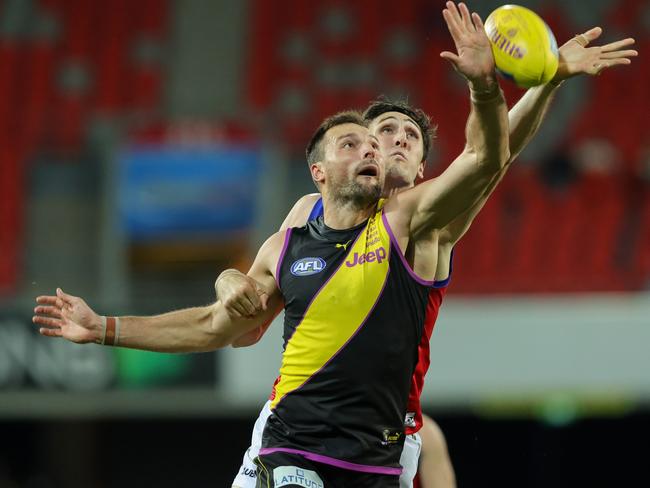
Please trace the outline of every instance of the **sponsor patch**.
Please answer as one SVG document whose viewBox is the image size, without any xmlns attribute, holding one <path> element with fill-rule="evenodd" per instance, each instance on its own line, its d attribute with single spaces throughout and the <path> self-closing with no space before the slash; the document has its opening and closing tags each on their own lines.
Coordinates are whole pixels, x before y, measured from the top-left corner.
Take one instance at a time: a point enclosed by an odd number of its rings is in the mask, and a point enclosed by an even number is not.
<svg viewBox="0 0 650 488">
<path fill-rule="evenodd" d="M 292 264 L 290 269 L 291 273 L 295 276 L 306 276 L 316 274 L 322 271 L 326 266 L 326 261 L 319 257 L 306 257 L 296 261 Z"/>
<path fill-rule="evenodd" d="M 324 488 L 324 484 L 319 476 L 316 472 L 292 466 L 280 466 L 273 469 L 274 487 L 277 488 L 290 485 L 295 485 L 307 488 Z"/>
<path fill-rule="evenodd" d="M 375 262 L 380 263 L 387 258 L 387 254 L 386 249 L 382 246 L 374 251 L 370 251 L 360 255 L 356 251 L 353 256 L 349 259 L 345 263 L 347 267 L 352 267 L 366 263 L 370 263 Z"/>
<path fill-rule="evenodd" d="M 382 430 L 382 439 L 381 444 L 385 446 L 397 444 L 400 440 L 403 432 L 387 429 Z"/>
</svg>

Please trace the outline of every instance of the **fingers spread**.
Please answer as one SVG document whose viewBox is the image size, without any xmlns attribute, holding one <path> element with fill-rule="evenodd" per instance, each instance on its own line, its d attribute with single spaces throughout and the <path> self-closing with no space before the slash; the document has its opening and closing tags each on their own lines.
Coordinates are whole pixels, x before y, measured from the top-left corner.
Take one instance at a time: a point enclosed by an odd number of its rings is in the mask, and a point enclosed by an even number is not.
<svg viewBox="0 0 650 488">
<path fill-rule="evenodd" d="M 617 41 L 601 46 L 601 51 L 604 53 L 615 51 L 620 49 L 626 47 L 633 45 L 636 41 L 632 38 L 628 38 L 621 40 Z"/>
<path fill-rule="evenodd" d="M 462 20 L 461 15 L 456 5 L 453 1 L 447 1 L 445 5 L 447 9 L 450 13 L 453 19 L 456 24 L 460 25 L 461 21 Z"/>
<path fill-rule="evenodd" d="M 476 27 L 477 31 L 479 30 L 484 31 L 484 25 L 481 18 L 479 14 L 475 12 L 476 13 L 472 13 L 472 18 Z"/>
<path fill-rule="evenodd" d="M 624 51 L 607 52 L 601 53 L 601 59 L 609 59 L 626 58 L 638 56 L 638 52 L 635 50 L 622 50 Z"/>
<path fill-rule="evenodd" d="M 443 16 L 445 20 L 452 38 L 456 41 L 460 38 L 461 34 L 461 30 L 459 24 L 457 20 L 449 10 L 445 9 L 443 12 Z"/>
<path fill-rule="evenodd" d="M 42 315 L 47 315 L 59 318 L 62 318 L 62 312 L 60 308 L 49 306 L 38 306 L 34 308 L 34 313 Z"/>
<path fill-rule="evenodd" d="M 51 305 L 55 305 L 58 299 L 56 296 L 39 296 L 36 298 L 36 302 L 40 304 Z"/>
<path fill-rule="evenodd" d="M 39 333 L 44 336 L 53 337 L 62 337 L 62 333 L 61 329 L 43 328 L 39 328 Z"/>
<path fill-rule="evenodd" d="M 77 297 L 64 293 L 62 289 L 61 288 L 57 288 L 57 296 L 68 304 L 72 306 L 74 301 Z"/>
<path fill-rule="evenodd" d="M 458 7 L 461 15 L 462 22 L 465 28 L 470 32 L 474 32 L 476 29 L 472 22 L 470 13 L 467 7 L 464 3 L 460 3 Z"/>
<path fill-rule="evenodd" d="M 49 327 L 58 328 L 62 327 L 63 323 L 60 319 L 42 316 L 33 316 L 32 319 L 33 323 Z"/>
<path fill-rule="evenodd" d="M 620 65 L 627 65 L 631 64 L 631 60 L 626 58 L 621 58 L 619 59 L 609 60 L 605 66 L 606 67 L 610 67 Z"/>
</svg>

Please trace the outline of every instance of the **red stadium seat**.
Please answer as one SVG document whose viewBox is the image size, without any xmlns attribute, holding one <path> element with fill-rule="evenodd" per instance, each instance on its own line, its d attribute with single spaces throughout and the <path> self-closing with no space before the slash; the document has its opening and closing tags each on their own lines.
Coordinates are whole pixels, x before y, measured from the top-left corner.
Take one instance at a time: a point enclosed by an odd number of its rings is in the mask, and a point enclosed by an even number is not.
<svg viewBox="0 0 650 488">
<path fill-rule="evenodd" d="M 20 55 L 19 46 L 14 42 L 0 39 L 0 92 L 3 97 L 3 102 L 0 106 L 0 133 L 16 135 L 16 125 L 14 121 L 15 106 L 13 102 L 19 98 L 16 95 L 19 85 L 19 79 L 16 74 L 19 67 Z"/>
<path fill-rule="evenodd" d="M 36 41 L 31 44 L 27 57 L 29 64 L 27 75 L 24 79 L 26 97 L 24 101 L 21 115 L 23 119 L 21 130 L 25 145 L 31 147 L 40 142 L 42 137 L 47 115 L 48 103 L 52 94 L 52 88 L 54 84 L 56 55 L 54 46 L 49 41 Z"/>
<path fill-rule="evenodd" d="M 0 133 L 0 178 L 0 194 L 2 194 L 2 205 L 0 205 L 0 250 L 0 295 L 11 293 L 15 288 L 18 278 L 18 272 L 21 260 L 20 251 L 22 247 L 22 231 L 24 195 L 24 169 L 23 164 L 24 156 L 13 140 L 4 133 Z"/>
</svg>

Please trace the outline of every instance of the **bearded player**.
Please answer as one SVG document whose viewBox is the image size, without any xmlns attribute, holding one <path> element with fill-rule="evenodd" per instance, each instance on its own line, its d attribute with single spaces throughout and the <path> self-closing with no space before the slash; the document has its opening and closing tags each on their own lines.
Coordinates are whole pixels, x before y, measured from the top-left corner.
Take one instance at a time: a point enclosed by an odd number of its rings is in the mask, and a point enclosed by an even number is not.
<svg viewBox="0 0 650 488">
<path fill-rule="evenodd" d="M 423 425 L 420 398 L 424 378 L 429 365 L 429 342 L 436 318 L 450 278 L 452 249 L 469 228 L 472 222 L 507 169 L 506 166 L 499 176 L 472 208 L 440 231 L 436 231 L 427 245 L 415 250 L 415 259 L 431 255 L 431 246 L 436 248 L 437 259 L 434 285 L 430 293 L 426 328 L 419 349 L 419 361 L 413 378 L 405 424 L 406 439 L 404 451 L 400 461 L 404 469 L 401 476 L 401 486 L 410 487 L 416 470 L 422 471 L 420 482 L 422 488 L 450 488 L 455 486 L 454 474 L 442 432 L 432 419 L 428 419 L 427 434 L 430 442 L 421 446 L 418 434 Z M 637 55 L 637 51 L 625 49 L 635 42 L 631 38 L 598 47 L 587 48 L 589 44 L 602 34 L 601 28 L 593 28 L 565 43 L 559 50 L 560 65 L 554 79 L 547 85 L 530 89 L 509 113 L 511 163 L 536 133 L 551 101 L 559 86 L 567 79 L 578 74 L 598 74 L 604 69 L 615 66 L 629 64 L 629 58 Z M 363 114 L 370 123 L 371 132 L 378 138 L 381 150 L 386 160 L 386 177 L 384 197 L 411 187 L 422 177 L 435 132 L 431 127 L 428 117 L 421 111 L 402 103 L 380 100 L 372 103 Z M 215 284 L 217 294 L 230 314 L 239 317 L 253 316 L 264 308 L 266 298 L 256 283 L 238 270 L 225 270 Z M 254 462 L 261 440 L 261 430 L 268 412 L 268 401 L 255 425 L 250 449 L 244 455 L 242 464 L 233 484 L 233 488 L 253 488 L 256 480 Z M 281 226 L 281 231 L 290 227 L 300 227 L 322 215 L 322 201 L 319 194 L 311 194 L 303 197 L 296 203 Z M 239 347 L 251 345 L 258 341 L 265 331 L 261 328 L 242 338 L 235 345 Z M 458 48 L 463 39 L 454 37 Z M 472 131 L 472 125 L 468 124 L 468 131 Z"/>
</svg>

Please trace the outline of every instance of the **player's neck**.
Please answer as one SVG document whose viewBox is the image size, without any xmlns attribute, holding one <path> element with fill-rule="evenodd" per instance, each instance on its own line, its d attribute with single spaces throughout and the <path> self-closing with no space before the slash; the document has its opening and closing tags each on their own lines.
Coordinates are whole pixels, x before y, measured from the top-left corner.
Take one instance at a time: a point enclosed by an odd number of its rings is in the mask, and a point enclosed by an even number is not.
<svg viewBox="0 0 650 488">
<path fill-rule="evenodd" d="M 384 188 L 384 190 L 382 193 L 382 197 L 387 198 L 393 195 L 398 193 L 409 189 L 415 187 L 414 182 L 404 182 L 404 180 L 397 180 L 393 182 L 389 182 L 387 178 Z"/>
<path fill-rule="evenodd" d="M 365 221 L 374 213 L 377 204 L 377 200 L 363 204 L 359 204 L 351 201 L 344 201 L 323 197 L 323 213 L 325 225 L 333 229 L 342 230 L 353 227 Z"/>
</svg>

